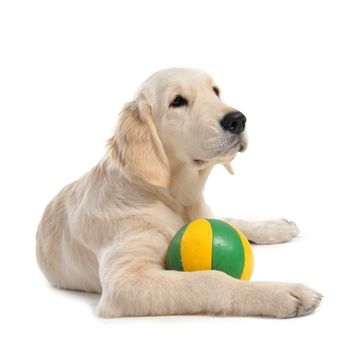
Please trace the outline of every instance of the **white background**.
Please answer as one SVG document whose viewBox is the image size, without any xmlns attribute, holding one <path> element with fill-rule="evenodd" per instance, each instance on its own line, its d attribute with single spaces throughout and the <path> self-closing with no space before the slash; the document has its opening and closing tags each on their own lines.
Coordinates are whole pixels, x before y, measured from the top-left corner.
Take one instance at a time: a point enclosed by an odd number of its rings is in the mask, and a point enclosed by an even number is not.
<svg viewBox="0 0 350 350">
<path fill-rule="evenodd" d="M 349 182 L 350 54 L 349 45 L 350 21 L 346 1 L 150 1 L 0 1 L 0 66 L 1 246 L 1 349 L 36 348 L 145 349 L 250 348 L 289 349 L 324 346 L 339 349 L 348 348 L 349 286 Z M 223 99 L 238 108 L 247 116 L 250 145 L 246 153 L 238 155 L 234 163 L 235 176 L 229 176 L 221 166 L 214 169 L 204 194 L 216 214 L 248 218 L 267 218 L 286 217 L 297 222 L 303 234 L 290 243 L 272 246 L 253 246 L 256 263 L 253 280 L 277 280 L 304 282 L 324 294 L 323 303 L 314 315 L 297 319 L 281 320 L 259 318 L 181 317 L 134 318 L 103 320 L 96 317 L 94 311 L 99 296 L 56 290 L 50 287 L 37 268 L 34 251 L 36 227 L 46 204 L 66 184 L 76 179 L 98 162 L 104 151 L 104 142 L 110 135 L 122 104 L 131 99 L 138 85 L 154 71 L 170 66 L 186 66 L 204 69 L 212 74 L 221 88 Z"/>
</svg>

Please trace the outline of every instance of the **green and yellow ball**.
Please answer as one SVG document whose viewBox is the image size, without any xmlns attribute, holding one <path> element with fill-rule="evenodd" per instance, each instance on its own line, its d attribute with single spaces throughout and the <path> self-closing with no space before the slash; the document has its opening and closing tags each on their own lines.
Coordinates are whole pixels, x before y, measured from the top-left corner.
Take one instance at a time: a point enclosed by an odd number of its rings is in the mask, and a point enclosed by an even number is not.
<svg viewBox="0 0 350 350">
<path fill-rule="evenodd" d="M 189 271 L 210 270 L 217 270 L 222 271 L 237 279 L 245 280 L 249 280 L 252 274 L 254 265 L 252 249 L 249 242 L 242 232 L 232 225 L 220 220 L 212 219 L 196 219 L 184 225 L 176 234 L 173 238 L 169 246 L 166 257 L 167 270 Z"/>
</svg>

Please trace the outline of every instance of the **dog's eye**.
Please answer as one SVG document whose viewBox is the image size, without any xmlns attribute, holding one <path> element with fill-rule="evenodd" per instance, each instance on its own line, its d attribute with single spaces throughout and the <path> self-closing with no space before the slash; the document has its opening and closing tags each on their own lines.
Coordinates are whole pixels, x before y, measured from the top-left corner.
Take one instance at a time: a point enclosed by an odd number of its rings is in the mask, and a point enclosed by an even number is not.
<svg viewBox="0 0 350 350">
<path fill-rule="evenodd" d="M 180 107 L 188 104 L 188 101 L 186 99 L 179 95 L 177 95 L 173 101 L 170 106 L 173 107 Z"/>
<path fill-rule="evenodd" d="M 218 87 L 214 86 L 212 88 L 215 94 L 219 97 L 220 95 L 220 91 Z"/>
</svg>

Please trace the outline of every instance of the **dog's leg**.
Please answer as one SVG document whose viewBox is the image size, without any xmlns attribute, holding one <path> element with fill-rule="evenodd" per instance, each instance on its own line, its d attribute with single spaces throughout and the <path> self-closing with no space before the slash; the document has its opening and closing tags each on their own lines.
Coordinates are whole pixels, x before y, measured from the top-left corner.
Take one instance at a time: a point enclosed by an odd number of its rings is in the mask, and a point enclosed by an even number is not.
<svg viewBox="0 0 350 350">
<path fill-rule="evenodd" d="M 249 221 L 230 218 L 222 218 L 222 220 L 230 223 L 235 226 L 239 229 L 245 234 L 249 241 L 253 242 L 257 244 L 273 244 L 285 242 L 290 240 L 299 234 L 300 232 L 298 228 L 294 222 L 283 219 L 272 220 L 262 221 Z"/>
<path fill-rule="evenodd" d="M 298 228 L 294 222 L 283 219 L 260 221 L 250 221 L 231 218 L 220 218 L 223 220 L 230 223 L 238 228 L 247 236 L 248 240 L 257 244 L 273 244 L 285 242 L 290 240 L 299 234 L 300 232 Z M 208 218 L 213 217 L 213 213 L 203 199 L 194 207 L 191 219 L 202 218 Z"/>
<path fill-rule="evenodd" d="M 162 315 L 183 314 L 205 314 L 255 316 L 268 316 L 285 318 L 304 315 L 312 312 L 320 303 L 321 295 L 306 286 L 299 284 L 268 282 L 250 282 L 237 280 L 220 271 L 204 271 L 190 272 L 168 271 L 164 269 L 164 260 L 171 235 L 152 223 L 143 223 L 143 232 L 138 228 L 129 227 L 115 244 L 101 255 L 100 264 L 100 278 L 102 286 L 102 295 L 98 307 L 98 314 L 103 317 Z"/>
</svg>

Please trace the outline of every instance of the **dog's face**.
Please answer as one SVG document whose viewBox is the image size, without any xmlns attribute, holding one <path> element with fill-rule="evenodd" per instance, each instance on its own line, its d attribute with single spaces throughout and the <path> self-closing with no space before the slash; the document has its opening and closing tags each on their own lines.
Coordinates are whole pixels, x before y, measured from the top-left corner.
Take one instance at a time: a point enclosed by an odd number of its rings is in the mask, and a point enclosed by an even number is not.
<svg viewBox="0 0 350 350">
<path fill-rule="evenodd" d="M 157 128 L 159 136 L 167 153 L 171 155 L 178 160 L 190 163 L 196 167 L 204 167 L 209 163 L 224 163 L 232 160 L 236 153 L 244 150 L 247 146 L 247 137 L 245 129 L 246 120 L 244 115 L 226 104 L 220 99 L 220 90 L 211 77 L 203 72 L 191 69 L 168 69 L 156 73 L 152 76 L 141 86 L 139 93 L 144 95 L 152 110 L 152 116 Z"/>
<path fill-rule="evenodd" d="M 120 115 L 115 135 L 109 141 L 109 145 L 114 162 L 129 173 L 140 177 L 145 181 L 154 185 L 168 187 L 171 177 L 171 167 L 177 167 L 179 163 L 185 163 L 197 169 L 202 169 L 217 163 L 223 163 L 229 172 L 233 171 L 228 164 L 239 151 L 243 151 L 247 146 L 247 137 L 245 127 L 246 117 L 240 112 L 222 102 L 219 88 L 208 74 L 198 70 L 181 68 L 174 68 L 157 72 L 143 83 L 137 93 L 133 102 L 126 104 Z"/>
</svg>

